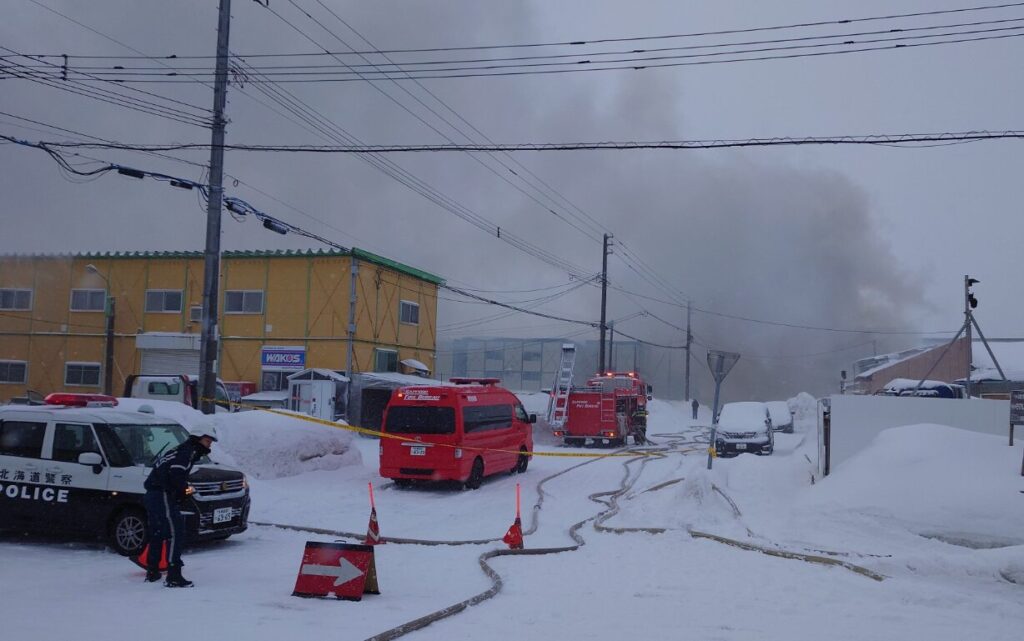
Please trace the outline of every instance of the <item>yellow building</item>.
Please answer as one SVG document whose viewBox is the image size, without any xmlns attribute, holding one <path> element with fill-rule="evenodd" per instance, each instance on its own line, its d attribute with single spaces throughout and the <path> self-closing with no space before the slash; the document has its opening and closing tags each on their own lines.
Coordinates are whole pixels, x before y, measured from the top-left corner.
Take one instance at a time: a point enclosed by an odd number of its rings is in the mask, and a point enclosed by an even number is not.
<svg viewBox="0 0 1024 641">
<path fill-rule="evenodd" d="M 349 372 L 398 371 L 402 360 L 414 359 L 429 369 L 435 369 L 437 292 L 442 278 L 358 249 L 347 251 L 226 251 L 221 262 L 218 372 L 224 381 L 249 381 L 262 390 L 287 389 L 286 374 L 312 367 Z M 0 256 L 0 401 L 25 394 L 28 389 L 44 394 L 55 391 L 102 392 L 107 295 L 114 299 L 114 333 L 113 393 L 120 394 L 128 374 L 198 374 L 203 261 L 202 252 L 147 252 L 136 253 Z"/>
</svg>

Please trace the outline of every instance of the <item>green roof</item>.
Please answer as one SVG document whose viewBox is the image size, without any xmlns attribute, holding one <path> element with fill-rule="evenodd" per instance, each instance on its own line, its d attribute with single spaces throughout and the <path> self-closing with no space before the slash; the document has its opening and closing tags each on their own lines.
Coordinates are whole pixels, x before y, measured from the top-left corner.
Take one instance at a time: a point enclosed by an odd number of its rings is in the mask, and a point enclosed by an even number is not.
<svg viewBox="0 0 1024 641">
<path fill-rule="evenodd" d="M 221 257 L 233 259 L 282 257 L 302 258 L 313 257 L 349 257 L 379 265 L 424 281 L 440 285 L 444 284 L 444 279 L 436 275 L 381 256 L 356 248 L 345 251 L 339 250 L 224 250 Z M 160 259 L 200 259 L 204 257 L 204 251 L 136 251 L 134 252 L 88 252 L 49 254 L 0 254 L 4 258 L 55 258 L 102 259 L 137 259 L 141 258 Z"/>
</svg>

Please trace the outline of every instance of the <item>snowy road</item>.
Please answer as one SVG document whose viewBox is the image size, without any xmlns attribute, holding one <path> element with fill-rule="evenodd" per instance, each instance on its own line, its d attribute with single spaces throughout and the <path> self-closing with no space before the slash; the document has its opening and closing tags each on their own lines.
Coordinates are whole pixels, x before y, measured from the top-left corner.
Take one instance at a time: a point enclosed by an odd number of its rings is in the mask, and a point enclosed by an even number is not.
<svg viewBox="0 0 1024 641">
<path fill-rule="evenodd" d="M 865 478 L 884 475 L 867 461 L 812 487 L 804 433 L 778 436 L 776 456 L 720 460 L 708 474 L 702 450 L 632 463 L 627 477 L 623 459 L 599 459 L 547 481 L 537 531 L 526 539 L 527 548 L 570 545 L 569 527 L 606 509 L 587 495 L 618 489 L 625 478 L 630 489 L 618 500 L 620 510 L 605 526 L 666 528 L 662 535 L 598 532 L 589 523 L 579 531 L 587 544 L 575 552 L 535 557 L 502 557 L 489 562 L 503 576 L 504 589 L 493 599 L 409 635 L 406 639 L 619 639 L 624 637 L 716 639 L 1018 639 L 1024 619 L 1024 516 L 1019 512 L 997 518 L 968 520 L 955 492 L 945 492 L 945 503 L 901 510 L 911 521 L 892 517 L 890 503 L 914 488 L 872 493 Z M 155 613 L 183 624 L 146 626 L 146 640 L 223 637 L 259 641 L 297 638 L 364 639 L 482 592 L 492 586 L 476 559 L 501 543 L 456 546 L 386 545 L 377 549 L 381 594 L 356 603 L 291 598 L 304 541 L 333 537 L 253 525 L 243 536 L 187 551 L 185 575 L 197 582 L 193 590 L 171 590 L 142 583 L 142 571 L 97 544 L 57 542 L 6 535 L 0 538 L 0 579 L 7 588 L 0 602 L 4 638 L 137 639 L 143 633 L 123 613 Z M 361 532 L 367 524 L 366 482 L 375 482 L 381 531 L 386 536 L 442 540 L 500 538 L 513 518 L 515 482 L 523 483 L 525 528 L 542 479 L 579 463 L 579 459 L 536 457 L 525 475 L 496 476 L 477 491 L 389 488 L 376 474 L 376 440 L 356 439 L 364 463 L 270 480 L 253 480 L 253 520 Z M 826 550 L 887 576 L 881 583 L 845 569 L 768 556 L 689 536 L 690 528 L 807 554 Z M 653 403 L 650 434 L 686 433 L 690 420 L 679 404 Z M 1020 448 L 996 447 L 970 435 L 979 455 L 968 462 L 978 468 L 1020 456 Z M 942 532 L 1003 542 L 997 548 L 973 549 L 934 538 Z M 955 478 L 965 497 L 987 488 L 988 476 L 980 472 Z M 948 449 L 959 457 L 971 448 L 951 440 Z M 944 451 L 934 453 L 934 465 L 950 470 Z M 851 509 L 835 507 L 839 495 Z"/>
</svg>

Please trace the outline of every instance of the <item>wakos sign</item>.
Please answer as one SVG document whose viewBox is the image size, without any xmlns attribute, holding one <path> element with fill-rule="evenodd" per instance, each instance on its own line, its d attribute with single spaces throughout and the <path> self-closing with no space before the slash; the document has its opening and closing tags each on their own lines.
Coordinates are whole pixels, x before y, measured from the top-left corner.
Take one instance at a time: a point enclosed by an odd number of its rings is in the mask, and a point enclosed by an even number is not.
<svg viewBox="0 0 1024 641">
<path fill-rule="evenodd" d="M 306 354 L 305 347 L 301 346 L 263 346 L 261 352 L 261 364 L 263 369 L 292 370 L 300 370 L 305 369 L 305 360 Z"/>
</svg>

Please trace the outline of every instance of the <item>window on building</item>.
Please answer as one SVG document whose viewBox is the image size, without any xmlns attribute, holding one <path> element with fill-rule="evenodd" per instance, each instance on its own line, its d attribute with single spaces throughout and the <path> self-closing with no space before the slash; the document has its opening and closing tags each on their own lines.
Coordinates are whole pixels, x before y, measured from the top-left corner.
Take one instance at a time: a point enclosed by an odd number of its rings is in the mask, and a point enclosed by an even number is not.
<svg viewBox="0 0 1024 641">
<path fill-rule="evenodd" d="M 225 292 L 225 313 L 244 314 L 263 314 L 263 303 L 264 293 L 262 290 L 230 290 Z"/>
<path fill-rule="evenodd" d="M 59 424 L 55 426 L 52 457 L 53 461 L 72 462 L 77 462 L 80 453 L 93 452 L 100 453 L 91 426 L 83 424 Z"/>
<path fill-rule="evenodd" d="M 203 309 L 201 305 L 194 305 L 190 307 L 189 314 L 189 321 L 197 323 L 202 321 L 202 313 Z"/>
<path fill-rule="evenodd" d="M 524 351 L 522 355 L 523 362 L 534 362 L 542 360 L 542 356 L 541 352 Z"/>
<path fill-rule="evenodd" d="M 0 310 L 12 310 L 23 311 L 30 310 L 32 306 L 32 289 L 0 289 Z"/>
<path fill-rule="evenodd" d="M 0 425 L 0 455 L 34 458 L 40 458 L 47 424 L 21 421 L 2 421 Z"/>
<path fill-rule="evenodd" d="M 278 391 L 287 390 L 289 386 L 288 375 L 295 372 L 281 371 L 263 371 L 261 379 L 261 391 Z"/>
<path fill-rule="evenodd" d="M 182 309 L 182 294 L 181 290 L 147 290 L 145 300 L 145 311 L 152 313 L 180 313 Z"/>
<path fill-rule="evenodd" d="M 522 379 L 525 383 L 527 381 L 534 382 L 541 380 L 541 371 L 522 371 Z"/>
<path fill-rule="evenodd" d="M 402 300 L 400 302 L 400 322 L 406 324 L 419 325 L 419 304 L 410 301 Z"/>
<path fill-rule="evenodd" d="M 97 311 L 101 312 L 105 310 L 106 291 L 101 289 L 71 289 L 70 311 L 78 311 L 93 312 Z"/>
<path fill-rule="evenodd" d="M 485 353 L 485 360 L 504 360 L 504 350 L 500 349 L 488 349 Z"/>
<path fill-rule="evenodd" d="M 23 361 L 0 361 L 0 383 L 24 384 L 27 380 L 27 363 Z"/>
<path fill-rule="evenodd" d="M 375 360 L 374 371 L 379 372 L 396 372 L 398 368 L 398 354 L 397 350 L 375 348 Z"/>
<path fill-rule="evenodd" d="M 82 363 L 68 362 L 65 367 L 65 379 L 64 384 L 67 386 L 99 386 L 100 382 L 100 378 L 101 368 L 99 363 Z"/>
</svg>

